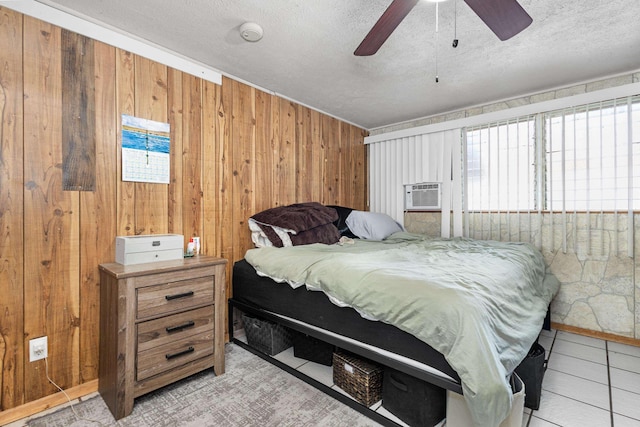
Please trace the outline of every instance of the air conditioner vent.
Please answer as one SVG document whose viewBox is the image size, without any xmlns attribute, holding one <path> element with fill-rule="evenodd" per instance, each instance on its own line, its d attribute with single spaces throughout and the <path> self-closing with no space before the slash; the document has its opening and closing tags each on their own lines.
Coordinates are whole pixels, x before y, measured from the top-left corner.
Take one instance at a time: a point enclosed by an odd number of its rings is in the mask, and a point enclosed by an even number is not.
<svg viewBox="0 0 640 427">
<path fill-rule="evenodd" d="M 441 183 L 421 183 L 419 184 L 413 184 L 405 185 L 405 210 L 441 210 Z"/>
</svg>

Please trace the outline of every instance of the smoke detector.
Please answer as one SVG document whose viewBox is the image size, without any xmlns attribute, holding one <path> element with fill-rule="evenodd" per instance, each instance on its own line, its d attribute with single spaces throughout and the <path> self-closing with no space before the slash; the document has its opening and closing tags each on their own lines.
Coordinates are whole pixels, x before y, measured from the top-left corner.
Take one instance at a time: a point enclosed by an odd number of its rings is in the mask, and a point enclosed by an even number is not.
<svg viewBox="0 0 640 427">
<path fill-rule="evenodd" d="M 260 40 L 263 36 L 263 30 L 261 26 L 256 23 L 250 22 L 246 22 L 240 26 L 240 32 L 241 36 L 245 41 L 252 42 L 256 42 Z"/>
</svg>

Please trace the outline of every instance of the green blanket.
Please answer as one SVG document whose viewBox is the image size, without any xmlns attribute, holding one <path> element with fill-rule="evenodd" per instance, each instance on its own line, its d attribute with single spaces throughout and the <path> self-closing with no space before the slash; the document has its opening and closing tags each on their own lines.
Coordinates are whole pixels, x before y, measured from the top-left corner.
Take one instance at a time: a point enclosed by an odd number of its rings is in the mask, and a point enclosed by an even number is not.
<svg viewBox="0 0 640 427">
<path fill-rule="evenodd" d="M 549 304 L 559 287 L 558 281 L 546 272 L 543 257 L 533 246 L 523 243 L 484 241 L 461 238 L 447 239 L 431 239 L 401 231 L 380 242 L 357 240 L 349 246 L 315 244 L 282 248 L 264 248 L 248 250 L 245 258 L 260 274 L 298 286 L 304 283 L 309 289 L 322 290 L 336 303 L 353 307 L 365 317 L 388 323 L 419 338 L 443 354 L 461 378 L 463 393 L 476 425 L 484 427 L 497 426 L 510 412 L 512 396 L 508 382 L 509 375 L 525 356 L 540 331 Z"/>
</svg>

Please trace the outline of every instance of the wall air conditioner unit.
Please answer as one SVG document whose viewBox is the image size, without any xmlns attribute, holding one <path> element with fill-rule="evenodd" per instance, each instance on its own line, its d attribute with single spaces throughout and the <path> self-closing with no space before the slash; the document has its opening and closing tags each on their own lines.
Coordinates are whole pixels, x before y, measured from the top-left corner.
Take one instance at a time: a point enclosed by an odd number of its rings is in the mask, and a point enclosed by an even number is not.
<svg viewBox="0 0 640 427">
<path fill-rule="evenodd" d="M 441 210 L 441 183 L 429 183 L 411 184 L 405 185 L 405 210 L 410 211 L 432 211 Z"/>
</svg>

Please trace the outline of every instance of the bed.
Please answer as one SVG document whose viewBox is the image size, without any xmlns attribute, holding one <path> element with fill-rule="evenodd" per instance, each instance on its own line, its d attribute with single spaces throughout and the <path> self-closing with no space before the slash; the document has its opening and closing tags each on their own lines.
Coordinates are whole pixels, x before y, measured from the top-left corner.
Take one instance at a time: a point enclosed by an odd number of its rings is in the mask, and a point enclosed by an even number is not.
<svg viewBox="0 0 640 427">
<path fill-rule="evenodd" d="M 310 207 L 297 205 L 298 212 L 283 223 L 278 220 L 282 215 L 256 215 L 252 233 L 278 235 L 275 244 L 248 251 L 244 260 L 234 264 L 232 306 L 268 316 L 297 329 L 463 395 L 477 425 L 496 426 L 508 415 L 511 404 L 510 375 L 536 340 L 547 312 L 547 308 L 558 288 L 558 282 L 547 272 L 540 253 L 528 244 L 480 241 L 469 239 L 432 239 L 404 232 L 401 227 L 376 214 L 349 211 L 347 218 L 356 217 L 357 221 L 346 221 L 348 232 L 368 238 L 350 239 L 334 214 L 301 226 L 295 222 L 305 217 L 307 209 L 326 209 L 313 203 Z M 327 232 L 308 234 L 323 235 L 321 243 L 303 242 L 287 241 L 288 237 L 306 233 L 305 227 L 314 228 L 329 220 L 338 232 Z M 264 233 L 265 228 L 275 226 L 279 229 Z"/>
</svg>

